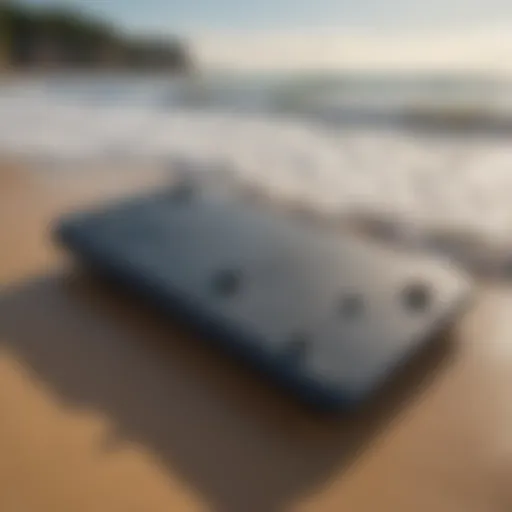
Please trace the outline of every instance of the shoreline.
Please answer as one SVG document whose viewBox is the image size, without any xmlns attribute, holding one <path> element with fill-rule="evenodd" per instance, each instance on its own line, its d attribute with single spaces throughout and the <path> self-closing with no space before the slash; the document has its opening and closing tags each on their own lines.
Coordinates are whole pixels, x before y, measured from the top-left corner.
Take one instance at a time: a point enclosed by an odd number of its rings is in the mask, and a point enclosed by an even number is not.
<svg viewBox="0 0 512 512">
<path fill-rule="evenodd" d="M 476 278 L 494 282 L 505 282 L 509 279 L 512 260 L 512 238 L 505 240 L 487 235 L 470 226 L 453 226 L 430 223 L 416 223 L 411 220 L 371 208 L 349 211 L 337 216 L 333 216 L 312 205 L 291 197 L 277 195 L 259 185 L 240 182 L 232 176 L 232 192 L 246 198 L 248 202 L 254 201 L 282 213 L 307 219 L 325 229 L 341 233 L 351 232 L 374 242 L 407 251 L 430 253 L 462 267 Z M 102 165 L 79 169 L 55 169 L 42 165 L 38 167 L 0 158 L 0 187 L 7 195 L 3 198 L 5 219 L 12 218 L 13 212 L 6 213 L 22 198 L 30 216 L 32 209 L 45 208 L 51 204 L 54 212 L 68 212 L 95 204 L 172 185 L 178 169 L 172 169 L 167 166 L 153 166 L 135 165 L 128 169 L 124 166 Z"/>
</svg>

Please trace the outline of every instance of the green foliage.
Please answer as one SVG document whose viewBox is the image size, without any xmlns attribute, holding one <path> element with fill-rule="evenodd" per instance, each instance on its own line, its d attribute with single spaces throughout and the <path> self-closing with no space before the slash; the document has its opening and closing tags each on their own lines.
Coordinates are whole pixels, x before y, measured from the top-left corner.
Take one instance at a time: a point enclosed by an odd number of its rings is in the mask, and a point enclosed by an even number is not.
<svg viewBox="0 0 512 512">
<path fill-rule="evenodd" d="M 51 35 L 58 37 L 83 38 L 87 39 L 115 37 L 113 28 L 96 20 L 63 8 L 56 8 L 40 10 L 32 10 L 9 2 L 0 4 L 0 31 L 12 37 L 16 34 L 28 35 L 37 33 Z"/>
<path fill-rule="evenodd" d="M 179 42 L 168 42 L 164 44 L 150 41 L 141 42 L 124 36 L 117 31 L 114 26 L 81 13 L 63 8 L 54 8 L 36 9 L 25 7 L 13 2 L 2 2 L 0 6 L 0 53 L 7 54 L 10 61 L 16 65 L 37 64 L 38 53 L 49 47 L 59 53 L 60 60 L 72 65 L 87 65 L 97 63 L 101 60 L 104 53 L 109 51 L 117 56 L 121 65 L 133 66 L 148 62 L 182 68 L 188 61 L 185 49 Z"/>
</svg>

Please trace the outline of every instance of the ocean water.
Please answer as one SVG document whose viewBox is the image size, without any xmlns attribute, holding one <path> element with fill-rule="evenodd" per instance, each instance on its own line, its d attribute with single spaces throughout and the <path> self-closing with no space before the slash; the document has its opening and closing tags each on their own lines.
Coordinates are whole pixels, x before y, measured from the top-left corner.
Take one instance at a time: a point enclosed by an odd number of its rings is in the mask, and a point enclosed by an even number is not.
<svg viewBox="0 0 512 512">
<path fill-rule="evenodd" d="M 351 221 L 373 235 L 384 237 L 389 241 L 440 252 L 476 268 L 494 272 L 512 267 L 512 129 L 509 116 L 510 84 L 479 77 L 407 77 L 339 75 L 322 76 L 248 75 L 237 77 L 219 74 L 185 79 L 131 76 L 50 76 L 4 80 L 0 85 L 0 152 L 20 158 L 33 167 L 53 167 L 64 172 L 83 172 L 95 165 L 139 166 L 142 173 L 149 164 L 211 177 L 243 189 L 249 189 L 283 205 L 297 205 L 333 223 Z"/>
</svg>

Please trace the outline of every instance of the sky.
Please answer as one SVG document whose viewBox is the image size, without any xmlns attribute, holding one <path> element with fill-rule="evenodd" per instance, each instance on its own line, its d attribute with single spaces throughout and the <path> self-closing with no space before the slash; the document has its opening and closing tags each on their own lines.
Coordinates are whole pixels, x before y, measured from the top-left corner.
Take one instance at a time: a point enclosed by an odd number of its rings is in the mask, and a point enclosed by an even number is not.
<svg viewBox="0 0 512 512">
<path fill-rule="evenodd" d="M 146 0 L 61 0 L 62 5 L 73 6 L 109 19 L 130 31 L 155 34 L 187 36 L 200 60 L 215 66 L 243 65 L 276 67 L 289 66 L 328 67 L 344 65 L 351 66 L 388 66 L 409 67 L 417 65 L 505 68 L 505 61 L 512 61 L 512 0 Z M 55 0 L 22 0 L 28 3 L 41 6 L 55 3 Z"/>
<path fill-rule="evenodd" d="M 437 27 L 491 24 L 508 20 L 512 23 L 512 2 L 508 0 L 431 0 L 427 1 L 403 0 L 190 0 L 64 0 L 61 4 L 77 6 L 85 10 L 104 15 L 130 29 L 168 32 L 225 31 L 293 30 L 326 27 L 343 27 L 384 30 L 410 28 L 414 30 Z M 25 0 L 25 2 L 37 5 L 53 4 L 55 0 Z"/>
</svg>

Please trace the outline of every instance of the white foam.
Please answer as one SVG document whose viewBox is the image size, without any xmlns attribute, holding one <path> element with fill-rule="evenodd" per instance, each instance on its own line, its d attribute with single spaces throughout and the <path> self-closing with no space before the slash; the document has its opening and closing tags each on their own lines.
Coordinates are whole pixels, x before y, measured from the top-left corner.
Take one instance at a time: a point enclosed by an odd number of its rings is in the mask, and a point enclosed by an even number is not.
<svg viewBox="0 0 512 512">
<path fill-rule="evenodd" d="M 220 164 L 231 173 L 232 178 L 259 188 L 269 195 L 300 202 L 330 215 L 366 214 L 390 223 L 418 239 L 428 240 L 440 231 L 449 232 L 454 240 L 469 234 L 478 241 L 463 250 L 481 253 L 481 246 L 485 241 L 489 262 L 502 261 L 512 243 L 512 161 L 511 136 L 458 138 L 420 136 L 397 130 L 334 130 L 303 122 L 235 114 L 197 112 L 175 109 L 160 110 L 143 105 L 117 106 L 58 101 L 58 97 L 47 97 L 36 88 L 19 91 L 11 89 L 0 96 L 0 151 L 36 161 L 43 159 L 67 164 L 70 169 L 85 161 L 91 163 L 114 159 L 129 162 L 170 162 L 178 159 L 185 160 L 194 168 L 208 168 Z"/>
</svg>

